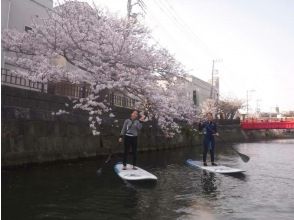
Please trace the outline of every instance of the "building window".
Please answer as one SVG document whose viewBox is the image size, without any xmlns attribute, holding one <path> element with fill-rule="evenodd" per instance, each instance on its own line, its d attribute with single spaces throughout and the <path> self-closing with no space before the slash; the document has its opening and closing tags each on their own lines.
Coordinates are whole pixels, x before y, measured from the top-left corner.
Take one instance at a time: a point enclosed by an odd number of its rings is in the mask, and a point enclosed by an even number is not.
<svg viewBox="0 0 294 220">
<path fill-rule="evenodd" d="M 196 90 L 193 90 L 193 101 L 194 105 L 197 105 L 198 103 L 197 97 L 197 93 Z"/>
<path fill-rule="evenodd" d="M 32 28 L 28 26 L 25 26 L 25 31 L 28 32 L 32 30 Z"/>
</svg>

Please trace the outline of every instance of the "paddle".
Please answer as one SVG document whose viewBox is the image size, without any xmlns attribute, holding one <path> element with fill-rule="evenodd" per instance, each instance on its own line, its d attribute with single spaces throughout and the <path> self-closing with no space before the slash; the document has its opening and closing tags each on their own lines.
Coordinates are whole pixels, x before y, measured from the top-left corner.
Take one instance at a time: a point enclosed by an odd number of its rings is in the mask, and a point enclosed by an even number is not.
<svg viewBox="0 0 294 220">
<path fill-rule="evenodd" d="M 246 155 L 241 153 L 231 146 L 230 146 L 233 151 L 239 155 L 243 162 L 247 163 L 250 159 L 250 157 Z M 218 136 L 216 137 L 219 137 L 224 143 L 225 141 L 222 137 Z"/>
<path fill-rule="evenodd" d="M 102 170 L 106 164 L 107 164 L 111 161 L 112 157 L 112 151 L 113 150 L 109 149 L 109 154 L 107 158 L 104 162 L 101 167 L 97 169 L 96 173 L 99 177 L 102 173 Z M 102 135 L 100 137 L 100 147 L 103 148 L 103 144 Z"/>
<path fill-rule="evenodd" d="M 107 158 L 104 162 L 101 167 L 97 169 L 96 173 L 99 177 L 102 173 L 102 169 L 103 169 L 105 165 L 109 163 L 109 161 L 111 161 L 112 156 L 112 152 L 110 149 L 110 153 Z"/>
</svg>

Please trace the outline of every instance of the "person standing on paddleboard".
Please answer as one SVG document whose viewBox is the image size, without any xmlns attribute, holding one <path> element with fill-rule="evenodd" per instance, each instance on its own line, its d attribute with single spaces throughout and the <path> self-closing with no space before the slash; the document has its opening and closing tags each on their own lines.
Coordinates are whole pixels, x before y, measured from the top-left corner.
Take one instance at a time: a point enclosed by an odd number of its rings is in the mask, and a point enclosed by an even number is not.
<svg viewBox="0 0 294 220">
<path fill-rule="evenodd" d="M 137 169 L 136 167 L 137 147 L 137 139 L 139 131 L 142 127 L 142 123 L 144 122 L 145 117 L 143 114 L 139 120 L 137 120 L 138 116 L 138 110 L 137 112 L 136 110 L 131 113 L 131 117 L 130 118 L 125 120 L 121 132 L 119 140 L 119 142 L 122 142 L 124 138 L 124 146 L 123 165 L 123 169 L 126 170 L 127 158 L 130 146 L 132 148 L 133 162 L 133 169 Z"/>
<path fill-rule="evenodd" d="M 206 166 L 207 166 L 207 164 L 206 160 L 208 151 L 210 152 L 211 160 L 211 162 L 213 166 L 217 166 L 218 165 L 214 162 L 215 156 L 215 142 L 214 135 L 218 136 L 219 135 L 217 131 L 217 126 L 215 122 L 213 122 L 213 116 L 211 112 L 210 112 L 206 114 L 207 120 L 204 122 L 200 122 L 199 125 L 199 132 L 200 132 L 204 135 L 203 144 L 203 165 Z"/>
</svg>

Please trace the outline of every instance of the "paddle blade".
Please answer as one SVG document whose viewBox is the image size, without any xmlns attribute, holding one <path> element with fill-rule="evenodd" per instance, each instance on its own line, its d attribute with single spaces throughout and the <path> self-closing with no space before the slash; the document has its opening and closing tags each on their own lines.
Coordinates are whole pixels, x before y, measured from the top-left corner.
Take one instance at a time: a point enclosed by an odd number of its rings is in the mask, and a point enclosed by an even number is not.
<svg viewBox="0 0 294 220">
<path fill-rule="evenodd" d="M 235 152 L 239 155 L 243 162 L 247 163 L 250 159 L 250 157 L 237 151 L 234 147 L 231 147 L 234 151 Z"/>
<path fill-rule="evenodd" d="M 247 163 L 250 159 L 250 157 L 239 152 L 237 152 L 240 157 L 241 158 L 243 162 Z"/>
</svg>

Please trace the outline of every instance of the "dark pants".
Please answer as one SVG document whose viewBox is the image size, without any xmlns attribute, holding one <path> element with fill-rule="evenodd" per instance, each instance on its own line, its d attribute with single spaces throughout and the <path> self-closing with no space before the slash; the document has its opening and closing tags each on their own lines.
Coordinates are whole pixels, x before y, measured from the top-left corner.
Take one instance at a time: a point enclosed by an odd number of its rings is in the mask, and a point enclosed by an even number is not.
<svg viewBox="0 0 294 220">
<path fill-rule="evenodd" d="M 123 164 L 125 167 L 127 163 L 127 159 L 130 147 L 131 147 L 132 151 L 133 161 L 133 166 L 136 166 L 137 149 L 137 136 L 129 136 L 125 135 L 124 138 L 124 151 Z"/>
<path fill-rule="evenodd" d="M 208 151 L 210 152 L 211 160 L 211 162 L 214 162 L 215 146 L 215 142 L 214 137 L 205 137 L 203 143 L 203 162 L 206 162 L 207 155 Z"/>
</svg>

